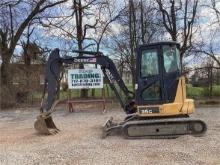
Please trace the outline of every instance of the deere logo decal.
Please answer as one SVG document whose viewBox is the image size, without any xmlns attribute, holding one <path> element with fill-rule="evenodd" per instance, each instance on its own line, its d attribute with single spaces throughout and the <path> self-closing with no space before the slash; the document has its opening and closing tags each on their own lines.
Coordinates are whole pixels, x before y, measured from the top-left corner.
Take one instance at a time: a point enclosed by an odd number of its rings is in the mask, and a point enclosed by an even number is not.
<svg viewBox="0 0 220 165">
<path fill-rule="evenodd" d="M 73 62 L 84 63 L 96 63 L 96 58 L 77 58 L 73 60 L 75 61 Z"/>
</svg>

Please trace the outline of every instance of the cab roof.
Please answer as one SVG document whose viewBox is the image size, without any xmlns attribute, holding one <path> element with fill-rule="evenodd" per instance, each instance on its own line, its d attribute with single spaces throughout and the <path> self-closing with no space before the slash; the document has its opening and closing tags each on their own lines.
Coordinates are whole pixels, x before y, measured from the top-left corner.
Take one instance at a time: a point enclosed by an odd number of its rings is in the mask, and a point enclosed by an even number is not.
<svg viewBox="0 0 220 165">
<path fill-rule="evenodd" d="M 180 45 L 178 42 L 172 41 L 160 41 L 162 42 L 157 42 L 146 44 L 139 45 L 139 48 L 146 47 L 154 46 L 163 45 L 177 45 L 178 48 Z"/>
</svg>

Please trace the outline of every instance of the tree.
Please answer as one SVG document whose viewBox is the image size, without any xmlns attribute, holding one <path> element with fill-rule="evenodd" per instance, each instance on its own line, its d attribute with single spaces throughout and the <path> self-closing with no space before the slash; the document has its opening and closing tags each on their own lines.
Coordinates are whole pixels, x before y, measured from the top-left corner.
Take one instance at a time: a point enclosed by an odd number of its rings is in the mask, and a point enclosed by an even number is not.
<svg viewBox="0 0 220 165">
<path fill-rule="evenodd" d="M 220 69 L 220 61 L 218 57 L 219 55 L 219 39 L 218 37 L 220 34 L 219 9 L 220 1 L 218 0 L 212 0 L 208 1 L 201 1 L 200 6 L 200 11 L 202 11 L 199 16 L 198 23 L 197 22 L 198 27 L 197 36 L 193 45 L 191 48 L 190 52 L 198 57 L 200 57 L 204 58 L 204 56 L 206 56 L 211 58 L 218 64 L 214 67 L 219 67 Z"/>
<path fill-rule="evenodd" d="M 35 60 L 36 60 L 38 55 L 40 54 L 40 50 L 37 44 L 36 43 L 32 43 L 30 40 L 30 38 L 34 31 L 34 28 L 31 29 L 31 24 L 29 24 L 27 28 L 27 34 L 23 34 L 25 35 L 23 36 L 27 38 L 26 41 L 22 40 L 21 43 L 23 51 L 22 54 L 22 58 L 24 62 L 24 63 L 26 66 L 30 66 L 34 59 Z"/>
<path fill-rule="evenodd" d="M 130 72 L 132 76 L 132 83 L 134 87 L 135 82 L 135 78 L 136 52 L 137 46 L 141 44 L 145 44 L 156 41 L 160 37 L 161 33 L 161 27 L 160 23 L 156 17 L 156 13 L 154 3 L 151 1 L 143 0 L 139 1 L 135 0 L 129 0 L 129 3 L 124 5 L 126 6 L 122 13 L 121 17 L 117 21 L 119 29 L 119 32 L 113 32 L 108 42 L 106 42 L 106 46 L 113 51 L 116 56 L 119 60 L 120 66 L 124 67 L 122 70 Z"/>
<path fill-rule="evenodd" d="M 202 5 L 212 10 L 213 11 L 214 11 L 216 17 L 214 22 L 212 23 L 218 23 L 220 26 L 220 7 L 219 9 L 220 1 L 218 0 L 210 0 L 210 1 L 208 4 L 207 2 L 204 4 Z"/>
<path fill-rule="evenodd" d="M 106 5 L 109 10 L 109 11 L 111 15 L 110 7 L 108 1 L 103 1 L 103 3 L 98 3 L 100 7 L 99 10 L 99 17 L 94 21 L 92 25 L 87 23 L 85 23 L 83 22 L 83 18 L 87 16 L 87 15 L 84 14 L 88 8 L 96 2 L 97 2 L 96 0 L 92 0 L 88 2 L 84 5 L 82 5 L 82 1 L 80 0 L 74 0 L 73 3 L 74 15 L 75 13 L 76 29 L 77 35 L 76 37 L 78 46 L 78 50 L 84 50 L 84 49 L 89 47 L 91 44 L 87 45 L 88 46 L 83 47 L 83 43 L 85 40 L 89 40 L 91 39 L 96 42 L 97 46 L 96 52 L 97 51 L 99 51 L 101 41 L 103 36 L 106 31 L 106 30 L 110 23 L 117 19 L 118 15 L 113 18 L 110 18 L 110 20 L 106 22 L 101 21 L 101 9 L 102 9 L 104 5 L 105 7 Z M 101 34 L 97 41 L 96 40 L 92 38 L 88 38 L 86 35 L 89 29 L 93 29 L 97 30 L 97 26 L 99 22 L 102 26 Z M 81 97 L 88 97 L 88 90 L 82 90 L 81 93 Z M 84 68 L 82 63 L 79 67 L 82 68 Z M 79 52 L 79 56 L 81 56 L 84 54 L 80 53 Z M 104 27 L 103 25 L 104 23 Z"/>
<path fill-rule="evenodd" d="M 100 49 L 102 40 L 107 36 L 107 32 L 111 30 L 111 24 L 119 18 L 121 14 L 121 9 L 117 10 L 114 5 L 114 1 L 105 0 L 101 1 L 97 0 L 73 0 L 71 9 L 66 6 L 64 6 L 63 10 L 67 11 L 62 18 L 44 20 L 42 23 L 44 26 L 49 28 L 51 34 L 56 35 L 53 28 L 56 28 L 56 34 L 59 29 L 58 37 L 59 37 L 67 41 L 71 42 L 71 47 L 68 49 L 76 49 L 80 50 L 93 49 L 98 52 Z M 88 90 L 81 90 L 81 97 L 87 97 Z M 82 53 L 79 53 L 79 57 L 83 55 Z M 83 68 L 82 64 L 78 67 Z"/>
<path fill-rule="evenodd" d="M 219 35 L 220 31 L 218 30 L 214 30 L 209 32 L 209 38 L 206 37 L 206 38 L 201 37 L 202 40 L 196 45 L 195 44 L 191 51 L 196 54 L 202 56 L 206 55 L 207 56 L 211 58 L 217 63 L 219 69 L 220 67 L 220 58 L 219 60 L 218 55 L 219 47 L 216 45 L 218 44 L 218 40 L 215 36 Z"/>
<path fill-rule="evenodd" d="M 218 6 L 220 6 L 220 1 L 218 0 L 211 0 L 211 1 L 201 4 L 201 6 L 202 10 L 209 11 L 209 15 L 204 15 L 205 19 L 210 20 L 203 28 L 200 28 L 200 33 L 201 39 L 199 42 L 199 46 L 193 48 L 194 52 L 203 55 L 207 55 L 205 56 L 211 57 L 217 64 L 219 68 L 220 66 L 220 59 L 218 58 L 219 50 L 219 40 L 218 36 L 220 35 L 220 10 Z M 208 31 L 205 30 L 208 29 Z"/>
<path fill-rule="evenodd" d="M 35 17 L 41 13 L 43 13 L 46 9 L 51 8 L 62 3 L 66 2 L 66 0 L 52 1 L 43 0 L 35 1 L 24 1 L 19 0 L 15 1 L 11 1 L 9 2 L 5 1 L 1 2 L 1 12 L 0 14 L 2 18 L 1 17 L 0 38 L 0 53 L 2 61 L 1 70 L 1 81 L 2 85 L 6 85 L 10 84 L 10 76 L 9 78 L 10 73 L 8 71 L 10 61 L 14 52 L 16 46 L 24 31 L 28 25 Z M 22 4 L 23 5 L 27 6 L 26 10 L 22 12 L 23 14 L 23 18 L 25 19 L 17 18 L 16 16 L 16 12 L 22 8 Z"/>
<path fill-rule="evenodd" d="M 68 0 L 59 0 L 55 1 L 45 0 L 39 0 L 37 1 L 33 0 L 29 1 L 17 0 L 14 1 L 2 0 L 0 4 L 0 56 L 2 61 L 1 68 L 1 88 L 2 86 L 1 95 L 1 99 L 4 95 L 4 100 L 2 99 L 1 104 L 2 107 L 5 99 L 6 103 L 7 102 L 13 98 L 13 90 L 11 90 L 11 82 L 12 84 L 10 73 L 10 62 L 14 53 L 16 47 L 23 34 L 30 22 L 34 19 L 35 19 L 46 11 L 51 8 L 67 1 Z"/>
<path fill-rule="evenodd" d="M 172 0 L 156 0 L 156 1 L 158 5 L 158 10 L 161 15 L 162 19 L 163 25 L 166 30 L 171 37 L 172 40 L 175 41 L 181 42 L 180 52 L 181 58 L 182 58 L 184 54 L 188 49 L 192 47 L 193 43 L 193 36 L 195 32 L 194 27 L 196 19 L 196 16 L 198 4 L 198 0 L 192 0 L 194 1 L 186 0 L 182 0 L 178 1 Z"/>
<path fill-rule="evenodd" d="M 202 95 L 207 96 L 211 99 L 213 95 L 214 97 L 215 91 L 214 93 L 213 86 L 215 85 L 219 85 L 220 81 L 220 68 L 215 66 L 219 66 L 218 65 L 215 60 L 208 56 L 209 57 L 203 57 L 202 62 L 201 64 L 197 65 L 197 67 L 188 70 L 194 71 L 190 79 L 191 79 L 191 83 L 193 86 L 200 87 L 205 87 Z"/>
</svg>

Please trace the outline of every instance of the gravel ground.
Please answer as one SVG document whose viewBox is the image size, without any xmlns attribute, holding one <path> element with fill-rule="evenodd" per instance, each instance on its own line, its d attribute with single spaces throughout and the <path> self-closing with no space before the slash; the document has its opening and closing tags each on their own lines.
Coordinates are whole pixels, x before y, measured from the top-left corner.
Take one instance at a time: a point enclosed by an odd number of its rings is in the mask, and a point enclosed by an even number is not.
<svg viewBox="0 0 220 165">
<path fill-rule="evenodd" d="M 58 111 L 54 115 L 54 120 L 57 126 L 62 130 L 59 134 L 50 136 L 45 136 L 37 134 L 33 127 L 34 121 L 39 111 L 31 109 L 26 110 L 20 109 L 5 111 L 0 111 L 0 128 L 1 132 L 0 139 L 0 164 L 44 164 L 68 164 L 75 165 L 80 164 L 84 165 L 89 164 L 94 165 L 98 164 L 103 165 L 116 165 L 123 164 L 127 165 L 160 164 L 196 164 L 203 165 L 211 164 L 216 165 L 220 164 L 220 108 L 216 107 L 204 108 L 197 108 L 197 112 L 191 116 L 204 120 L 208 126 L 208 131 L 205 137 L 197 137 L 185 136 L 175 139 L 153 139 L 131 140 L 127 140 L 119 136 L 111 136 L 101 140 L 101 126 L 111 115 L 117 120 L 123 120 L 125 114 L 120 110 L 109 110 L 106 114 L 102 114 L 100 111 L 94 110 L 69 113 L 61 107 L 57 107 Z"/>
</svg>

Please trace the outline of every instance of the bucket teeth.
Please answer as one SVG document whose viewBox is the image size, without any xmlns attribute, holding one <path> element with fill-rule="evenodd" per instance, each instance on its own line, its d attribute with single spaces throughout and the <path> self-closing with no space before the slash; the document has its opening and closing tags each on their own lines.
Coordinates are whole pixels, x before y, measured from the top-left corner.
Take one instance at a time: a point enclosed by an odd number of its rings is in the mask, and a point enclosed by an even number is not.
<svg viewBox="0 0 220 165">
<path fill-rule="evenodd" d="M 46 116 L 40 115 L 37 118 L 37 119 L 34 124 L 34 127 L 37 132 L 41 134 L 49 135 L 53 135 L 59 132 L 60 131 L 56 126 L 53 121 L 52 117 L 50 116 L 44 117 Z"/>
</svg>

